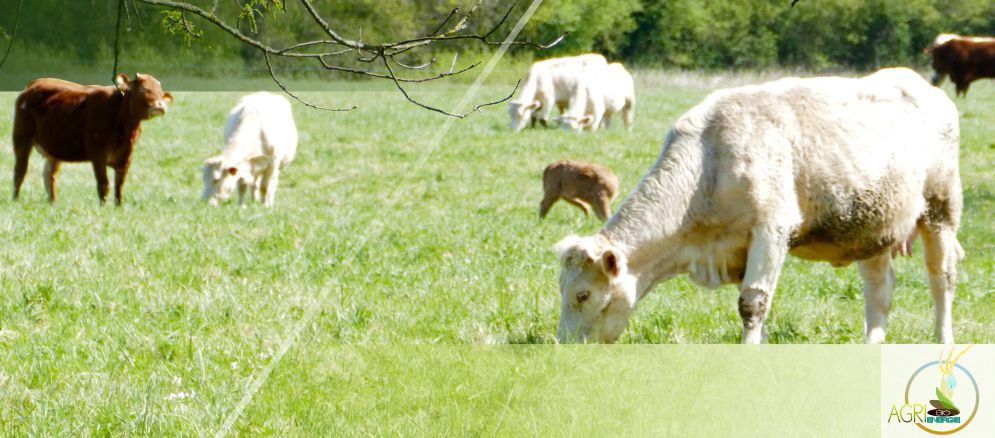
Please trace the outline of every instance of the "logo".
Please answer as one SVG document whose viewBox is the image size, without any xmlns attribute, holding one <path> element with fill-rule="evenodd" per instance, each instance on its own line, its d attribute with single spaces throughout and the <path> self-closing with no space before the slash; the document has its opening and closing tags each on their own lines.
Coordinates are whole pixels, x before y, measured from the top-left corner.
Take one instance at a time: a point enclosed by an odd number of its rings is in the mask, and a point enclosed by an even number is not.
<svg viewBox="0 0 995 438">
<path fill-rule="evenodd" d="M 929 433 L 940 435 L 952 434 L 965 428 L 974 419 L 981 399 L 977 383 L 968 369 L 958 362 L 973 345 L 966 348 L 955 356 L 952 347 L 945 360 L 941 350 L 939 360 L 927 362 L 920 367 L 911 375 L 905 388 L 903 403 L 893 403 L 887 422 L 911 423 Z"/>
</svg>

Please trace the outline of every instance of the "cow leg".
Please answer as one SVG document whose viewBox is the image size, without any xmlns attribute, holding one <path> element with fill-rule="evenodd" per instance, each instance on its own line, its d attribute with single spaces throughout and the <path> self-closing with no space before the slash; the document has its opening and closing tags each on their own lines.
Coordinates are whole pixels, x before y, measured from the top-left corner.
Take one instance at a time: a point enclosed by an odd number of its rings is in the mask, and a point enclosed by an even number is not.
<svg viewBox="0 0 995 438">
<path fill-rule="evenodd" d="M 583 210 L 585 216 L 589 215 L 590 211 L 590 207 L 584 202 L 578 199 L 564 197 L 563 199 L 572 204 Z"/>
<path fill-rule="evenodd" d="M 53 157 L 47 157 L 43 173 L 43 178 L 44 184 L 50 203 L 54 203 L 56 199 L 56 189 L 55 178 L 60 166 L 61 162 Z"/>
<path fill-rule="evenodd" d="M 117 206 L 120 207 L 122 204 L 122 191 L 123 185 L 125 181 L 129 166 L 126 164 L 122 166 L 115 168 L 115 185 L 114 189 L 115 193 L 115 201 Z"/>
<path fill-rule="evenodd" d="M 951 80 L 955 85 L 955 93 L 958 97 L 962 96 L 966 96 L 966 93 L 972 80 L 969 76 L 959 75 L 955 75 L 951 74 Z"/>
<path fill-rule="evenodd" d="M 745 275 L 740 287 L 739 310 L 743 323 L 743 333 L 742 342 L 746 344 L 758 344 L 764 342 L 767 336 L 764 324 L 771 305 L 779 274 L 788 251 L 788 233 L 785 228 L 771 225 L 762 225 L 752 228 Z"/>
<path fill-rule="evenodd" d="M 539 210 L 539 216 L 540 220 L 544 219 L 552 205 L 560 198 L 557 196 L 551 196 L 547 194 L 541 202 Z"/>
<path fill-rule="evenodd" d="M 884 254 L 858 263 L 858 272 L 863 280 L 864 286 L 863 294 L 865 302 L 865 341 L 869 344 L 877 344 L 885 341 L 885 331 L 887 323 L 887 316 L 891 306 L 895 282 L 895 276 L 891 264 L 891 255 L 887 250 Z"/>
<path fill-rule="evenodd" d="M 949 344 L 954 342 L 952 323 L 952 306 L 955 293 L 956 281 L 956 264 L 963 255 L 963 251 L 956 238 L 954 230 L 946 226 L 928 225 L 922 225 L 920 231 L 923 241 L 925 260 L 935 307 L 935 335 L 937 342 Z"/>
<path fill-rule="evenodd" d="M 632 130 L 634 121 L 634 109 L 635 101 L 629 101 L 626 106 L 623 110 L 623 118 L 626 129 L 630 131 Z"/>
<path fill-rule="evenodd" d="M 562 103 L 556 103 L 557 109 L 558 107 L 559 114 L 562 118 L 562 116 L 566 111 L 568 106 L 566 101 Z M 562 123 L 558 121 L 557 122 L 557 126 L 559 127 Z"/>
<path fill-rule="evenodd" d="M 261 187 L 263 202 L 263 207 L 272 207 L 275 199 L 275 193 L 277 188 L 279 177 L 279 167 L 274 163 L 263 177 Z"/>
<path fill-rule="evenodd" d="M 588 128 L 590 132 L 594 132 L 598 131 L 602 121 L 603 113 L 602 113 L 596 111 L 591 115 L 592 119 Z"/>
<path fill-rule="evenodd" d="M 13 147 L 15 158 L 15 162 L 13 180 L 13 192 L 12 199 L 17 200 L 19 196 L 19 191 L 23 183 L 28 167 L 32 144 L 31 138 L 18 132 L 17 124 L 15 120 L 15 131 L 13 137 Z"/>
<path fill-rule="evenodd" d="M 544 99 L 541 103 L 539 108 L 536 111 L 538 112 L 533 112 L 533 115 L 538 117 L 540 122 L 544 128 L 548 128 L 547 124 L 552 112 L 554 106 L 553 102 Z"/>
<path fill-rule="evenodd" d="M 109 183 L 107 175 L 106 162 L 106 157 L 96 157 L 92 160 L 92 164 L 97 185 L 98 196 L 101 204 L 105 203 L 109 190 Z"/>
<path fill-rule="evenodd" d="M 962 95 L 966 97 L 966 94 L 970 85 L 970 82 L 965 82 L 963 85 L 962 90 L 960 90 L 962 94 Z"/>
<path fill-rule="evenodd" d="M 238 193 L 239 199 L 238 197 L 238 202 L 240 207 L 245 207 L 245 193 L 249 187 L 247 183 L 243 179 L 239 179 L 237 183 Z M 254 194 L 250 192 L 250 196 L 254 196 Z"/>
</svg>

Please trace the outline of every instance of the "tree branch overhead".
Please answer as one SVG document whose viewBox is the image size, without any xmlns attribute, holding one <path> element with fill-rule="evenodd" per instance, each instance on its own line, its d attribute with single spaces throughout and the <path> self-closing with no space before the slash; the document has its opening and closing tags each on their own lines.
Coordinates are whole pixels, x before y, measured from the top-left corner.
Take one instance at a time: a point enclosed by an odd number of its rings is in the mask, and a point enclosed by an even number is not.
<svg viewBox="0 0 995 438">
<path fill-rule="evenodd" d="M 514 0 L 496 23 L 481 33 L 466 32 L 471 21 L 484 1 L 479 0 L 464 14 L 456 7 L 437 25 L 427 27 L 433 30 L 426 35 L 395 41 L 365 42 L 348 38 L 331 26 L 311 0 L 295 1 L 306 13 L 315 28 L 328 38 L 293 42 L 282 48 L 257 36 L 240 29 L 239 22 L 233 23 L 218 15 L 218 0 L 214 0 L 207 9 L 186 1 L 164 0 L 131 0 L 145 5 L 164 9 L 164 23 L 175 33 L 184 32 L 189 40 L 200 36 L 188 17 L 196 17 L 262 53 L 270 77 L 284 92 L 309 107 L 327 110 L 346 111 L 355 108 L 339 109 L 325 108 L 303 101 L 294 94 L 277 78 L 271 58 L 277 57 L 304 63 L 311 63 L 327 71 L 335 71 L 391 81 L 408 101 L 423 108 L 453 117 L 461 118 L 485 106 L 503 102 L 508 98 L 478 105 L 470 113 L 462 115 L 449 113 L 419 102 L 411 97 L 401 84 L 427 82 L 462 74 L 480 65 L 475 63 L 460 69 L 454 64 L 446 71 L 435 73 L 426 70 L 434 63 L 435 59 L 425 63 L 416 62 L 412 64 L 400 61 L 397 56 L 408 51 L 423 49 L 442 42 L 473 42 L 488 46 L 500 46 L 502 42 L 489 39 L 503 26 L 514 11 L 520 0 Z M 286 0 L 246 0 L 236 3 L 241 9 L 239 21 L 244 18 L 251 20 L 250 29 L 254 28 L 256 20 L 263 20 L 268 11 L 286 11 Z M 361 68 L 342 65 L 330 59 L 347 55 L 367 64 L 371 68 Z M 507 44 L 544 49 L 554 46 L 563 39 L 563 34 L 550 43 L 540 44 L 527 41 L 511 41 Z M 398 71 L 424 72 L 412 75 L 399 75 Z M 115 71 L 119 48 L 115 43 Z M 374 70 L 376 65 L 383 65 L 384 71 Z M 120 0 L 119 9 L 125 1 Z"/>
</svg>

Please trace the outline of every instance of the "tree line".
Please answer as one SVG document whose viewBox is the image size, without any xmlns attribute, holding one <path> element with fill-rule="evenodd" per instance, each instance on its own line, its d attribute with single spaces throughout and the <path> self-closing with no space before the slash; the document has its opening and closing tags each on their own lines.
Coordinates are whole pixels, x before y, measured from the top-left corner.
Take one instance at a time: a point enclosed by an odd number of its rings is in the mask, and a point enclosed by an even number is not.
<svg viewBox="0 0 995 438">
<path fill-rule="evenodd" d="M 939 32 L 995 36 L 995 2 L 984 0 L 802 0 L 792 7 L 790 0 L 546 0 L 525 27 L 519 39 L 547 42 L 566 32 L 568 36 L 558 45 L 545 51 L 529 47 L 515 47 L 509 52 L 514 58 L 529 59 L 593 51 L 636 66 L 690 69 L 761 69 L 776 68 L 869 70 L 884 65 L 922 65 L 927 61 L 922 51 Z M 194 74 L 200 66 L 205 73 L 216 66 L 257 69 L 262 55 L 208 24 L 193 18 L 127 0 L 121 46 L 123 56 L 152 62 L 189 64 Z M 30 65 L 23 57 L 54 57 L 67 64 L 106 64 L 111 57 L 118 0 L 30 0 L 24 5 L 11 58 L 22 58 L 18 65 Z M 429 32 L 456 7 L 471 9 L 475 0 L 313 0 L 332 26 L 356 40 L 372 42 L 399 39 Z M 275 2 L 279 7 L 255 8 L 261 0 L 226 0 L 218 3 L 219 13 L 226 15 L 244 31 L 272 43 L 320 39 L 315 27 L 300 25 L 309 18 L 295 1 Z M 492 48 L 456 43 L 438 44 L 405 60 L 412 64 L 427 62 L 432 58 L 458 54 L 471 56 Z M 485 0 L 467 24 L 485 29 L 499 21 L 509 3 L 503 0 Z M 0 1 L 0 36 L 6 35 L 19 2 L 15 0 Z M 342 65 L 354 65 L 363 61 L 347 55 L 341 58 Z M 526 0 L 515 7 L 519 15 L 529 6 Z M 196 0 L 189 2 L 209 7 L 214 0 Z M 508 20 L 501 32 L 509 31 L 514 21 Z"/>
</svg>

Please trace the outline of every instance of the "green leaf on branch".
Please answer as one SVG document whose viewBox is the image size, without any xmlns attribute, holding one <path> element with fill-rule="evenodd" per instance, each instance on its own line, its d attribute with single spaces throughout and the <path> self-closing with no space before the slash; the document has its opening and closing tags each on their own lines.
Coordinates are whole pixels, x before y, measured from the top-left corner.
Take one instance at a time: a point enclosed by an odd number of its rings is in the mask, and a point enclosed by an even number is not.
<svg viewBox="0 0 995 438">
<path fill-rule="evenodd" d="M 182 36 L 187 45 L 190 46 L 194 38 L 199 38 L 203 35 L 203 31 L 196 28 L 195 24 L 188 20 L 186 18 L 181 11 L 166 10 L 161 12 L 163 15 L 162 24 L 164 31 L 174 35 L 178 34 Z"/>
</svg>

